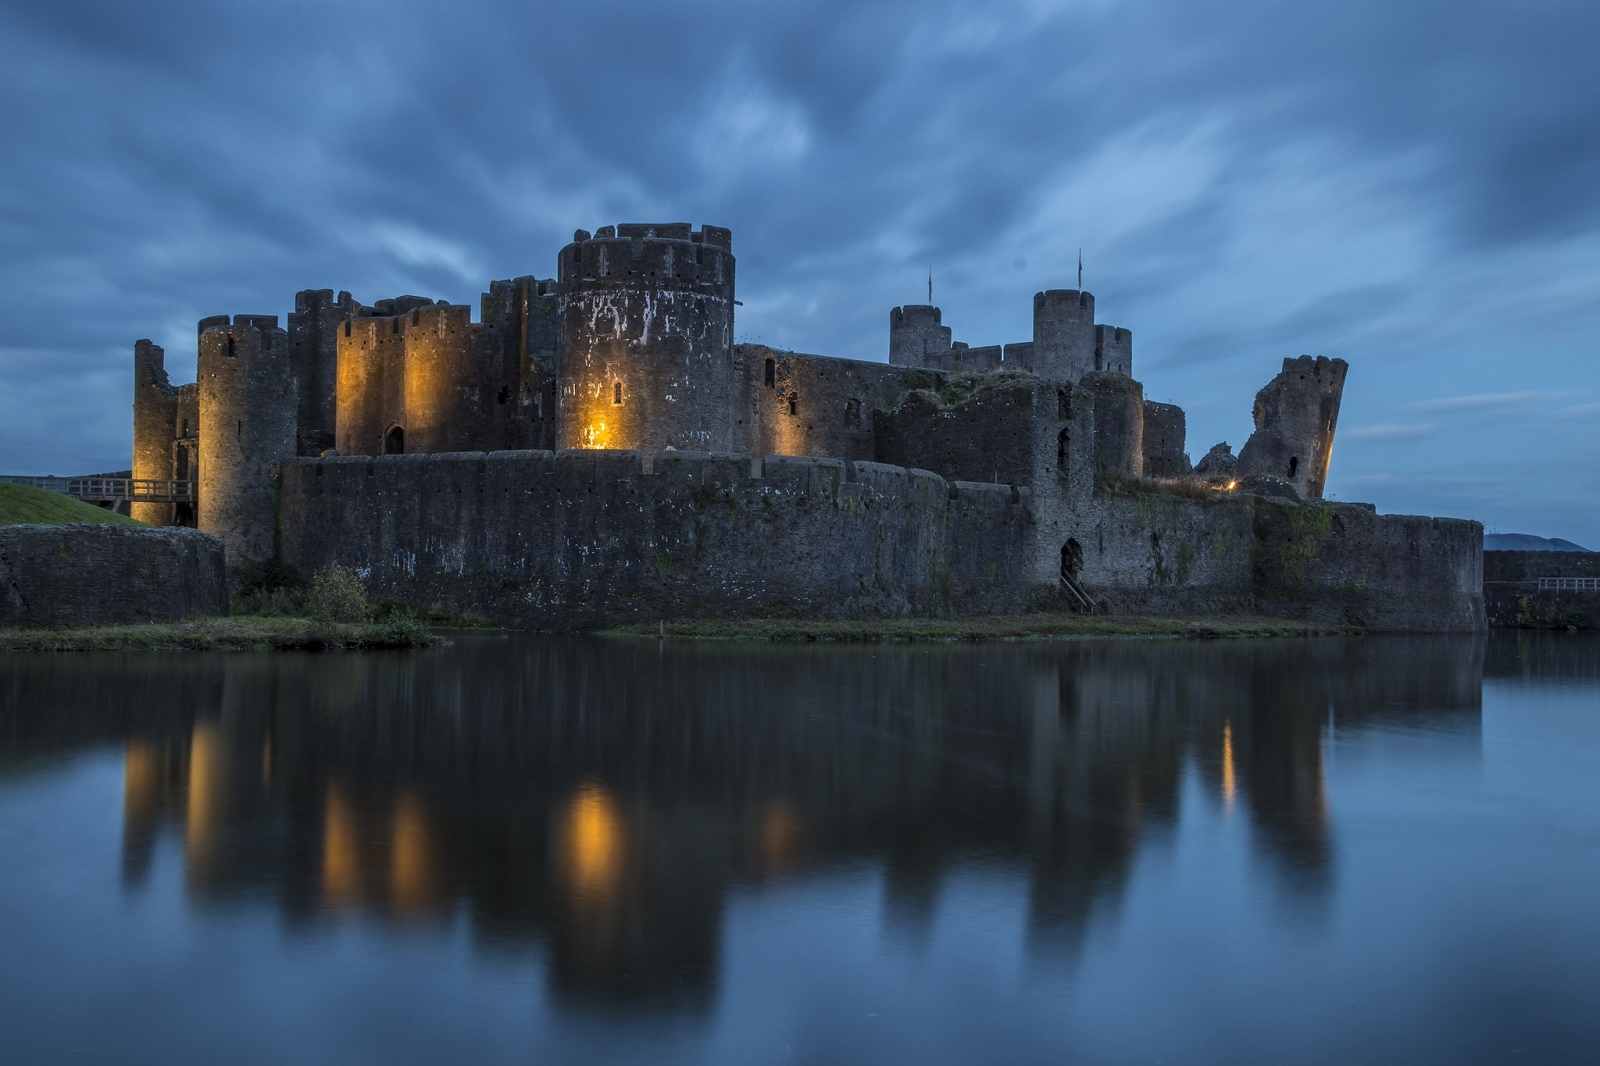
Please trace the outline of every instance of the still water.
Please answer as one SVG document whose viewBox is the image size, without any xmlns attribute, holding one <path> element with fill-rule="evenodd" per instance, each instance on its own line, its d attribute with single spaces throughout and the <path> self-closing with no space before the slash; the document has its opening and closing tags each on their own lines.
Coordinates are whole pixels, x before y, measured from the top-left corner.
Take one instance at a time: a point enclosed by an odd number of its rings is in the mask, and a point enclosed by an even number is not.
<svg viewBox="0 0 1600 1066">
<path fill-rule="evenodd" d="M 380 654 L 0 656 L 0 1058 L 7 1062 L 1440 1063 L 1600 1062 L 1600 642 L 1573 636 L 1230 643 L 1106 642 L 919 647 L 742 646 L 471 635 L 442 650 Z"/>
</svg>

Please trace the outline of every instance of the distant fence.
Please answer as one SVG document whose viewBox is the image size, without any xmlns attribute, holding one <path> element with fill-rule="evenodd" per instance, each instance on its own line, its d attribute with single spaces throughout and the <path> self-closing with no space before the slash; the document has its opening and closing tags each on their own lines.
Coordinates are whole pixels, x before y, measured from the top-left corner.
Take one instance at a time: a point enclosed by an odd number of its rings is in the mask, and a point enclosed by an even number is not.
<svg viewBox="0 0 1600 1066">
<path fill-rule="evenodd" d="M 1559 590 L 1600 591 L 1600 577 L 1542 577 L 1538 579 L 1538 590 Z"/>
<path fill-rule="evenodd" d="M 117 504 L 124 501 L 146 503 L 194 503 L 196 499 L 195 482 L 187 480 L 170 480 L 111 477 L 68 477 L 0 475 L 0 482 L 28 486 L 62 493 L 88 502 Z"/>
</svg>

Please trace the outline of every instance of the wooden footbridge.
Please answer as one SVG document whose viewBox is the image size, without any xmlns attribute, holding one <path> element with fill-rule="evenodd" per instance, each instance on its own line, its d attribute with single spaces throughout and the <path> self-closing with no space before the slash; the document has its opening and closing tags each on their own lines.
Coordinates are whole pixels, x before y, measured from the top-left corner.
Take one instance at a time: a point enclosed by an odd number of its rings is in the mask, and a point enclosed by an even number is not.
<svg viewBox="0 0 1600 1066">
<path fill-rule="evenodd" d="M 0 475 L 0 482 L 23 485 L 62 493 L 91 503 L 114 506 L 122 502 L 139 503 L 194 503 L 196 499 L 195 482 L 188 480 L 139 479 L 130 477 L 73 477 Z"/>
</svg>

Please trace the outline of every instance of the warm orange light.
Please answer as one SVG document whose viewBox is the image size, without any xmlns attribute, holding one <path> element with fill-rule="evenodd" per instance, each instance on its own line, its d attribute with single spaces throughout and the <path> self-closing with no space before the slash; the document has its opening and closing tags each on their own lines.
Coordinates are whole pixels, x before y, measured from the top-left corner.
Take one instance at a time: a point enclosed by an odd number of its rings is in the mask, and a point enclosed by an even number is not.
<svg viewBox="0 0 1600 1066">
<path fill-rule="evenodd" d="M 1234 802 L 1236 790 L 1236 782 L 1234 756 L 1231 734 L 1231 723 L 1225 721 L 1224 727 L 1222 765 L 1222 777 L 1221 786 L 1225 809 L 1231 810 Z"/>
<path fill-rule="evenodd" d="M 323 897 L 326 903 L 336 906 L 356 902 L 360 891 L 360 869 L 359 840 L 354 809 L 348 798 L 336 783 L 331 781 L 326 792 L 321 873 Z"/>
<path fill-rule="evenodd" d="M 565 815 L 565 838 L 564 857 L 568 877 L 578 895 L 599 899 L 607 898 L 615 891 L 623 861 L 623 831 L 614 801 L 602 787 L 593 783 L 580 786 Z"/>
<path fill-rule="evenodd" d="M 393 815 L 390 871 L 391 897 L 397 911 L 414 913 L 426 910 L 434 900 L 434 862 L 425 809 L 418 798 L 410 793 L 404 793 L 397 799 Z"/>
<path fill-rule="evenodd" d="M 191 879 L 205 875 L 219 821 L 223 775 L 219 740 L 215 724 L 207 722 L 195 724 L 191 737 L 185 816 L 186 872 Z"/>
<path fill-rule="evenodd" d="M 610 434 L 606 422 L 593 422 L 586 425 L 581 432 L 580 441 L 580 446 L 585 449 L 605 449 L 610 447 Z"/>
<path fill-rule="evenodd" d="M 125 753 L 124 778 L 124 813 L 126 819 L 131 825 L 151 821 L 159 803 L 160 770 L 158 756 L 153 746 L 147 742 L 135 740 L 129 743 Z"/>
<path fill-rule="evenodd" d="M 782 869 L 792 862 L 799 850 L 802 838 L 802 827 L 798 818 L 786 802 L 779 800 L 771 804 L 763 817 L 759 832 L 760 851 L 765 864 L 772 869 Z"/>
</svg>

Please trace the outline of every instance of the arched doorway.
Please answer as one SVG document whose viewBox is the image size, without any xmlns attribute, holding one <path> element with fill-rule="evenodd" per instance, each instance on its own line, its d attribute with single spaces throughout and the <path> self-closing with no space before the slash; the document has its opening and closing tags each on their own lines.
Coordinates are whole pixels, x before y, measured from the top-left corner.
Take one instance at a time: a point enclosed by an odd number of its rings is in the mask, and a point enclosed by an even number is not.
<svg viewBox="0 0 1600 1066">
<path fill-rule="evenodd" d="M 1083 553 L 1080 543 L 1074 538 L 1069 538 L 1061 548 L 1061 578 L 1065 582 L 1073 585 L 1077 582 L 1083 566 Z"/>
<path fill-rule="evenodd" d="M 382 443 L 382 455 L 404 454 L 404 430 L 399 424 L 393 424 L 385 432 Z"/>
</svg>

